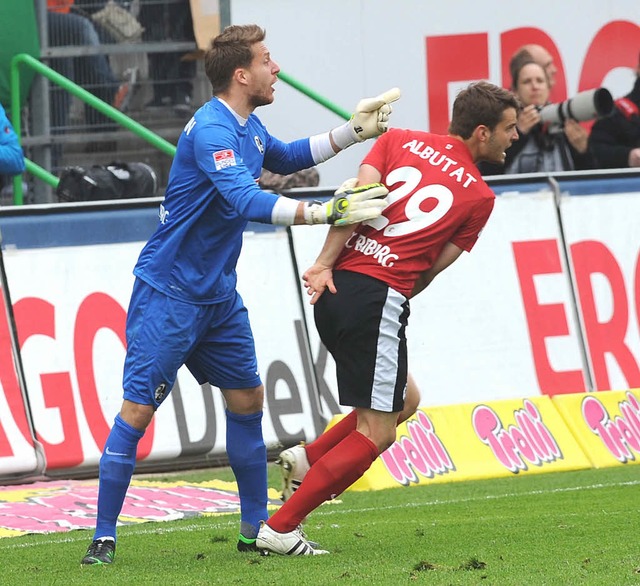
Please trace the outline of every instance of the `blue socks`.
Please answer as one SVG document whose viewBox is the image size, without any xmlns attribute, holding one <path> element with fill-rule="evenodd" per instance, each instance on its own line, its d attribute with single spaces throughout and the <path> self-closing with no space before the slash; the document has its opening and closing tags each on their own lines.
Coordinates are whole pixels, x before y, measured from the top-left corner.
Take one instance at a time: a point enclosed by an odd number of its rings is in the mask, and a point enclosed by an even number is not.
<svg viewBox="0 0 640 586">
<path fill-rule="evenodd" d="M 99 472 L 98 514 L 94 539 L 108 536 L 116 538 L 116 522 L 122 508 L 135 466 L 138 441 L 144 436 L 144 431 L 139 431 L 128 424 L 117 415 L 110 433 L 107 439 L 103 453 L 100 460 Z"/>
<path fill-rule="evenodd" d="M 267 505 L 267 471 L 266 448 L 263 438 L 261 425 L 262 411 L 248 415 L 239 415 L 226 410 L 227 429 L 226 440 L 226 449 L 230 465 L 234 473 L 238 487 L 241 509 L 241 525 L 240 532 L 246 539 L 255 539 L 260 526 L 260 521 L 268 520 Z"/>
<path fill-rule="evenodd" d="M 262 412 L 246 415 L 236 414 L 226 410 L 227 424 L 226 446 L 229 462 L 237 481 L 241 507 L 241 534 L 247 539 L 254 540 L 260 527 L 260 521 L 268 520 L 267 505 L 267 471 L 266 448 L 262 434 Z M 137 445 L 145 433 L 132 427 L 117 415 L 100 460 L 99 477 L 98 510 L 96 528 L 94 539 L 105 537 L 116 537 L 116 524 L 135 468 Z"/>
</svg>

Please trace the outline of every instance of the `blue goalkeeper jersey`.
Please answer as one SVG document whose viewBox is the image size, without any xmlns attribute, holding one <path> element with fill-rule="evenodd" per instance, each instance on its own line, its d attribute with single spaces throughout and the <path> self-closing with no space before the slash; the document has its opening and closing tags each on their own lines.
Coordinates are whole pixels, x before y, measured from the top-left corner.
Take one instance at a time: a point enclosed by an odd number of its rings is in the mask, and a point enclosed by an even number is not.
<svg viewBox="0 0 640 586">
<path fill-rule="evenodd" d="M 193 303 L 218 303 L 233 295 L 236 285 L 236 267 L 242 244 L 243 232 L 249 220 L 270 223 L 272 209 L 278 196 L 261 190 L 257 182 L 263 167 L 275 173 L 288 174 L 314 165 L 308 138 L 285 143 L 270 135 L 266 128 L 253 113 L 243 126 L 226 105 L 214 97 L 197 111 L 185 127 L 179 139 L 164 199 L 160 207 L 158 227 L 142 250 L 134 270 L 135 275 L 153 287 L 174 298 Z"/>
</svg>

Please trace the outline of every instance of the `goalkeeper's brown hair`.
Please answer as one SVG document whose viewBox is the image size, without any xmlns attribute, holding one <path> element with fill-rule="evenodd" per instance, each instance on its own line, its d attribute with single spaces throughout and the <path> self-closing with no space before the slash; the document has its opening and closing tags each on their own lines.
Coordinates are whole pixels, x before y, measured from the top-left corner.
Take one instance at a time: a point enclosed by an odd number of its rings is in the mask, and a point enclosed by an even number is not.
<svg viewBox="0 0 640 586">
<path fill-rule="evenodd" d="M 253 58 L 252 45 L 264 41 L 267 32 L 256 24 L 248 25 L 235 25 L 227 26 L 220 34 L 213 38 L 205 54 L 205 72 L 211 84 L 213 95 L 227 90 L 231 82 L 234 71 L 238 68 L 249 67 Z"/>
<path fill-rule="evenodd" d="M 509 108 L 513 108 L 518 112 L 521 107 L 519 100 L 512 92 L 486 81 L 480 81 L 471 84 L 458 94 L 454 102 L 451 122 L 449 128 L 449 133 L 466 139 L 470 138 L 477 126 L 484 125 L 493 131 L 502 119 L 504 111 Z"/>
</svg>

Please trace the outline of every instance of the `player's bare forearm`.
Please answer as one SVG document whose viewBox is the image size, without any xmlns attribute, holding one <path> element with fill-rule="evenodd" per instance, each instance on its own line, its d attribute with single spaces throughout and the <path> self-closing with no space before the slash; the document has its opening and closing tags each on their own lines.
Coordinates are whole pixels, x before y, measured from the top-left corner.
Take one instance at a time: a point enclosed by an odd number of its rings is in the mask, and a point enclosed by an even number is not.
<svg viewBox="0 0 640 586">
<path fill-rule="evenodd" d="M 462 249 L 450 242 L 447 242 L 434 263 L 431 268 L 425 271 L 419 276 L 414 285 L 410 298 L 414 297 L 422 291 L 431 283 L 435 276 L 452 264 L 462 254 Z"/>
<path fill-rule="evenodd" d="M 320 297 L 328 287 L 330 292 L 335 294 L 337 291 L 333 282 L 333 266 L 340 252 L 353 232 L 353 226 L 332 226 L 329 231 L 322 249 L 316 261 L 303 275 L 304 284 L 308 294 L 312 296 L 311 300 L 311 304 L 315 304 Z"/>
<path fill-rule="evenodd" d="M 337 258 L 354 231 L 354 226 L 332 226 L 328 232 L 322 249 L 314 264 L 319 264 L 328 268 L 332 268 Z"/>
</svg>

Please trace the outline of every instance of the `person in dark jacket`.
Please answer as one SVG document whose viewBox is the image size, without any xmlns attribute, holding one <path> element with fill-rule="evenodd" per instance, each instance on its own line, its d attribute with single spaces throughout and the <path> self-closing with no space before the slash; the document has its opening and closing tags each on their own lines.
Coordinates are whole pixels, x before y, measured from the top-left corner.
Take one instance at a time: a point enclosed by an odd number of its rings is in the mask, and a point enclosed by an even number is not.
<svg viewBox="0 0 640 586">
<path fill-rule="evenodd" d="M 596 159 L 596 163 L 599 168 L 615 168 L 640 167 L 640 54 L 639 62 L 636 68 L 636 80 L 630 93 L 616 101 L 612 115 L 598 120 L 593 126 L 590 138 L 590 147 Z"/>
<path fill-rule="evenodd" d="M 565 171 L 590 169 L 595 167 L 595 161 L 588 147 L 588 133 L 576 120 L 567 119 L 562 126 L 542 122 L 540 111 L 549 101 L 550 87 L 549 79 L 545 70 L 540 64 L 531 60 L 522 62 L 513 72 L 512 90 L 522 104 L 522 109 L 518 115 L 518 132 L 520 137 L 506 153 L 505 167 L 480 162 L 478 166 L 483 175 L 512 174 Z"/>
</svg>

